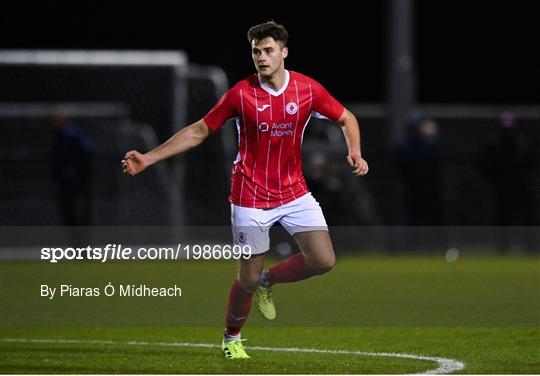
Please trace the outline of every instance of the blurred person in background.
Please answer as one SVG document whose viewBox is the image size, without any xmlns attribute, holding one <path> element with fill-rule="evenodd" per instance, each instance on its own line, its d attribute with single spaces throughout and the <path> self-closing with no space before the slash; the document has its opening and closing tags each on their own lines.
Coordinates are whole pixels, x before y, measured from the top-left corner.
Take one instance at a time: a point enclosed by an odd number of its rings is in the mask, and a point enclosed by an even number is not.
<svg viewBox="0 0 540 376">
<path fill-rule="evenodd" d="M 57 112 L 52 116 L 53 133 L 51 167 L 52 176 L 55 183 L 58 208 L 65 226 L 83 226 L 91 224 L 91 199 L 92 160 L 94 152 L 93 142 L 62 112 Z"/>
<path fill-rule="evenodd" d="M 325 218 L 330 226 L 377 225 L 378 221 L 377 214 L 368 189 L 364 182 L 350 176 L 350 171 L 336 162 L 335 158 L 321 147 L 321 150 L 313 150 L 305 155 L 304 174 L 308 185 L 313 194 L 325 209 Z M 325 140 L 318 141 L 326 144 L 333 141 Z M 313 145 L 311 139 L 304 143 Z"/>
<path fill-rule="evenodd" d="M 434 120 L 420 117 L 412 117 L 408 122 L 406 135 L 397 152 L 397 166 L 404 185 L 404 199 L 406 211 L 404 224 L 412 226 L 437 226 L 443 224 L 443 200 L 442 196 L 443 178 L 443 166 L 440 148 L 438 126 Z"/>
<path fill-rule="evenodd" d="M 494 194 L 495 204 L 495 210 L 494 225 L 499 226 L 538 226 L 538 207 L 536 198 L 538 186 L 538 158 L 536 142 L 527 137 L 520 126 L 514 113 L 506 112 L 501 115 L 499 132 L 497 140 L 483 149 L 481 154 L 479 166 L 480 172 L 491 186 Z M 501 236 L 499 246 L 501 253 L 509 248 L 508 230 L 498 231 Z M 529 252 L 534 249 L 533 243 L 527 238 Z"/>
</svg>

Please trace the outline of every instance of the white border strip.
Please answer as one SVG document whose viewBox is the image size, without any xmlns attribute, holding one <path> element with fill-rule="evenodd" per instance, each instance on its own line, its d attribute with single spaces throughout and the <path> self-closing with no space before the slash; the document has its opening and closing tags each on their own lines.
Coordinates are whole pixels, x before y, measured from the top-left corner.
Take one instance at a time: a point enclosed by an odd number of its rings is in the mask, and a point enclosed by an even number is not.
<svg viewBox="0 0 540 376">
<path fill-rule="evenodd" d="M 21 64 L 44 65 L 104 65 L 137 66 L 141 65 L 148 66 L 178 66 L 187 64 L 187 55 L 181 51 L 125 51 L 87 50 L 0 50 L 0 64 Z"/>
<path fill-rule="evenodd" d="M 378 353 L 343 350 L 330 350 L 299 348 L 281 348 L 254 346 L 246 346 L 247 350 L 262 351 L 285 352 L 310 353 L 317 353 L 347 355 L 353 355 L 377 357 L 383 357 L 400 358 L 435 362 L 439 366 L 435 369 L 429 370 L 419 374 L 446 374 L 459 371 L 465 369 L 465 363 L 456 360 L 439 357 L 432 357 L 420 355 L 395 353 Z M 0 338 L 0 342 L 15 343 L 46 343 L 79 344 L 116 345 L 145 346 L 176 347 L 209 348 L 221 348 L 221 346 L 216 344 L 180 342 L 169 342 L 124 341 L 96 340 L 80 340 L 58 339 L 34 339 L 12 338 Z"/>
</svg>

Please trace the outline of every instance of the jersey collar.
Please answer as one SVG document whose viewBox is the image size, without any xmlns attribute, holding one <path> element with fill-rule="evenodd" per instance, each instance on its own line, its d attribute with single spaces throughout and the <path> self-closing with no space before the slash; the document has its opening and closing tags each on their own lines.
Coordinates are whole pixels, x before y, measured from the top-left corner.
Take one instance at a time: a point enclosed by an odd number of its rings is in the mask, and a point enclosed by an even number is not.
<svg viewBox="0 0 540 376">
<path fill-rule="evenodd" d="M 278 96 L 282 94 L 287 88 L 289 83 L 290 75 L 288 70 L 285 70 L 285 77 L 284 82 L 281 88 L 277 91 L 274 90 L 262 82 L 260 75 L 261 74 L 257 74 L 259 81 L 260 87 L 267 92 L 272 95 L 277 97 Z"/>
</svg>

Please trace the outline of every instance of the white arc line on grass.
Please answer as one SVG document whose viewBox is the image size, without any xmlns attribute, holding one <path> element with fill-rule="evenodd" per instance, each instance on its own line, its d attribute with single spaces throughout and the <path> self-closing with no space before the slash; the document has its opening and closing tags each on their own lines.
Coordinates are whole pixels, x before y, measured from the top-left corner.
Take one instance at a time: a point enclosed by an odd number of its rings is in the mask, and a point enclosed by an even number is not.
<svg viewBox="0 0 540 376">
<path fill-rule="evenodd" d="M 422 374 L 447 374 L 465 369 L 465 363 L 451 359 L 439 357 L 432 357 L 420 355 L 395 353 L 379 353 L 355 351 L 343 350 L 329 350 L 301 348 L 281 348 L 254 346 L 246 346 L 246 349 L 258 351 L 288 352 L 317 353 L 347 355 L 355 355 L 377 357 L 389 357 L 428 361 L 435 362 L 438 364 L 438 368 L 421 373 Z M 144 346 L 179 347 L 219 348 L 222 346 L 215 344 L 196 343 L 182 342 L 161 342 L 129 341 L 91 340 L 48 339 L 34 339 L 12 338 L 0 338 L 0 342 L 25 343 L 52 343 L 75 344 L 121 345 Z"/>
</svg>

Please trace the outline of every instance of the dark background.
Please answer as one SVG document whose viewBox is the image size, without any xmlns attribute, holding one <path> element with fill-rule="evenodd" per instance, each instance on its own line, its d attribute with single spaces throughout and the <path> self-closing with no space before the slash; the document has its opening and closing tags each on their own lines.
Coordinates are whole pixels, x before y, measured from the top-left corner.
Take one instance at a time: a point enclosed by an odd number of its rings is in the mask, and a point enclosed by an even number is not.
<svg viewBox="0 0 540 376">
<path fill-rule="evenodd" d="M 346 152 L 338 129 L 312 121 L 304 145 L 304 170 L 309 186 L 324 208 L 329 225 L 537 225 L 540 199 L 540 129 L 539 125 L 540 75 L 538 48 L 540 3 L 535 1 L 415 1 L 413 22 L 417 103 L 413 113 L 431 117 L 438 123 L 436 137 L 413 141 L 414 124 L 398 124 L 409 133 L 393 141 L 395 101 L 387 105 L 390 4 L 388 0 L 318 4 L 265 2 L 177 3 L 154 2 L 143 5 L 114 2 L 47 3 L 3 2 L 0 6 L 0 49 L 121 50 L 182 50 L 188 54 L 191 68 L 212 65 L 222 68 L 231 84 L 254 72 L 246 32 L 250 26 L 272 19 L 287 26 L 290 36 L 286 67 L 314 77 L 359 117 L 362 130 L 362 151 L 371 166 L 369 176 L 354 180 L 343 158 Z M 229 164 L 223 162 L 235 156 L 222 132 L 195 150 L 132 179 L 128 179 L 119 172 L 118 160 L 130 148 L 145 151 L 166 140 L 176 128 L 202 118 L 219 98 L 208 76 L 187 79 L 185 120 L 176 125 L 173 107 L 171 71 L 166 68 L 103 68 L 48 66 L 11 66 L 5 63 L 0 72 L 0 105 L 104 102 L 126 107 L 114 115 L 77 116 L 73 119 L 95 142 L 96 174 L 86 186 L 92 187 L 91 224 L 134 225 L 185 223 L 192 225 L 229 224 L 229 207 L 227 200 Z M 0 118 L 0 161 L 4 186 L 0 185 L 0 214 L 6 224 L 56 224 L 60 217 L 54 217 L 55 187 L 48 171 L 51 135 L 49 115 L 28 117 L 24 109 L 21 116 Z M 516 114 L 518 127 L 514 127 L 514 151 L 502 142 L 501 114 L 508 111 Z M 174 193 L 180 191 L 185 220 L 175 219 Z M 156 133 L 155 145 L 142 141 L 143 130 Z M 430 215 L 416 222 L 412 218 L 420 212 Z M 185 162 L 185 174 L 175 170 Z M 510 214 L 501 215 L 503 203 Z M 225 131 L 236 133 L 232 126 Z"/>
<path fill-rule="evenodd" d="M 342 101 L 384 102 L 386 82 L 387 6 L 386 1 L 335 2 L 313 5 L 303 2 L 232 2 L 215 4 L 211 2 L 153 2 L 142 5 L 113 2 L 73 2 L 69 4 L 53 1 L 40 4 L 7 1 L 0 5 L 0 48 L 75 49 L 180 49 L 187 52 L 192 63 L 217 65 L 225 69 L 232 83 L 251 73 L 253 69 L 245 33 L 251 25 L 270 19 L 285 25 L 290 33 L 288 68 L 300 71 L 318 79 Z M 415 12 L 418 90 L 418 98 L 420 102 L 540 103 L 540 60 L 537 46 L 540 29 L 538 18 L 540 4 L 535 1 L 424 1 L 416 1 Z"/>
</svg>

